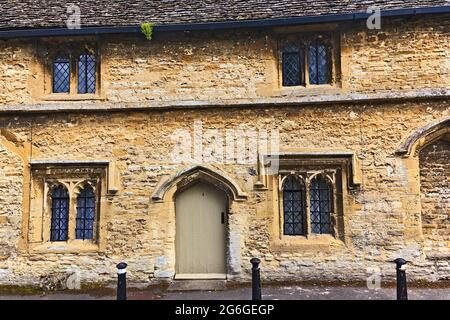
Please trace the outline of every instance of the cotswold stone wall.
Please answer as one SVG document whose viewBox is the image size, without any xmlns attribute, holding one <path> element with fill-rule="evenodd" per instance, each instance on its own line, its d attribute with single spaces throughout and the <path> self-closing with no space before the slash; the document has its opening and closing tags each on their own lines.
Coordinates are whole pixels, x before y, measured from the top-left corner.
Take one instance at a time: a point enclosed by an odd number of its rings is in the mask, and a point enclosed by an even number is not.
<svg viewBox="0 0 450 320">
<path fill-rule="evenodd" d="M 396 154 L 398 148 L 413 132 L 433 122 L 448 118 L 450 111 L 448 98 L 389 100 L 374 102 L 329 103 L 330 99 L 352 93 L 365 100 L 372 93 L 389 92 L 394 98 L 418 89 L 422 94 L 449 91 L 449 20 L 445 17 L 433 16 L 402 20 L 383 19 L 382 30 L 367 31 L 363 24 L 326 26 L 340 29 L 341 62 L 341 85 L 323 88 L 280 88 L 276 40 L 287 32 L 312 31 L 311 27 L 205 33 L 201 32 L 156 34 L 152 42 L 137 36 L 102 36 L 98 38 L 101 65 L 100 94 L 93 99 L 81 100 L 44 95 L 43 89 L 48 77 L 38 54 L 42 48 L 39 39 L 8 40 L 0 43 L 0 108 L 10 112 L 1 114 L 0 161 L 0 284 L 34 285 L 75 275 L 84 283 L 115 280 L 115 263 L 124 260 L 129 264 L 129 276 L 133 281 L 146 282 L 152 279 L 171 279 L 174 273 L 175 254 L 174 245 L 175 220 L 173 200 L 155 201 L 150 198 L 161 180 L 184 169 L 189 165 L 175 162 L 171 156 L 177 144 L 170 137 L 177 130 L 184 129 L 192 133 L 195 121 L 201 121 L 204 130 L 215 129 L 223 134 L 228 129 L 279 129 L 281 152 L 353 152 L 361 165 L 356 169 L 362 183 L 355 190 L 345 190 L 342 238 L 329 241 L 311 240 L 298 245 L 276 245 L 275 221 L 279 219 L 277 192 L 270 183 L 267 190 L 255 189 L 258 170 L 257 164 L 210 164 L 215 168 L 224 172 L 248 195 L 247 200 L 230 202 L 228 257 L 230 279 L 249 280 L 249 258 L 256 256 L 262 258 L 262 278 L 276 280 L 362 280 L 379 273 L 387 279 L 393 279 L 395 270 L 391 260 L 401 256 L 413 262 L 407 274 L 412 279 L 441 280 L 450 278 L 448 237 L 436 239 L 432 248 L 439 247 L 440 254 L 437 259 L 426 240 L 431 231 L 424 227 L 423 212 L 433 212 L 432 190 L 441 187 L 431 172 L 446 156 L 425 155 L 421 164 L 417 155 L 403 157 Z M 105 224 L 101 232 L 103 243 L 99 250 L 69 250 L 63 245 L 51 248 L 41 243 L 37 219 L 45 204 L 34 182 L 30 163 L 38 161 L 110 161 L 108 179 L 112 181 L 104 195 L 100 213 Z M 216 108 L 201 108 L 152 110 L 153 103 L 164 101 L 171 107 L 201 101 L 215 101 Z M 275 103 L 265 104 L 266 98 L 293 98 L 303 98 L 303 104 L 290 101 L 289 106 Z M 25 110 L 53 108 L 66 112 L 17 113 L 15 107 Z M 93 111 L 75 109 L 125 107 L 122 111 Z M 228 106 L 243 100 L 248 101 L 239 108 Z M 313 104 L 308 102 L 313 98 L 323 98 L 324 102 Z M 130 107 L 150 107 L 141 111 L 126 110 Z M 420 188 L 420 167 L 425 184 Z M 448 227 L 439 224 L 438 233 Z"/>
<path fill-rule="evenodd" d="M 308 95 L 308 91 L 302 90 L 292 91 L 279 88 L 278 55 L 277 39 L 283 39 L 286 33 L 268 32 L 235 34 L 231 32 L 224 34 L 219 33 L 212 38 L 206 34 L 192 34 L 188 35 L 176 34 L 158 37 L 149 42 L 140 42 L 135 39 L 126 40 L 122 38 L 110 42 L 105 48 L 106 67 L 108 71 L 107 83 L 109 100 L 115 102 L 165 100 L 177 101 L 185 100 L 234 99 L 276 97 L 287 95 Z M 361 93 L 426 89 L 448 88 L 450 81 L 449 38 L 450 26 L 449 19 L 419 19 L 413 20 L 385 19 L 381 30 L 367 30 L 364 23 L 351 27 L 344 25 L 338 27 L 341 35 L 341 72 L 342 84 L 337 87 L 341 93 L 354 92 Z M 336 90 L 329 89 L 319 93 L 335 94 Z M 132 52 L 121 55 L 117 52 L 128 52 L 132 47 Z M 303 28 L 296 28 L 297 33 Z"/>
<path fill-rule="evenodd" d="M 18 243 L 21 236 L 20 228 L 22 221 L 22 198 L 24 186 L 23 181 L 24 175 L 22 161 L 20 157 L 1 145 L 0 150 L 0 194 L 1 192 L 0 203 L 1 210 L 0 217 L 0 261 L 13 261 L 17 258 L 18 250 Z M 3 265 L 0 272 L 0 278 L 3 276 L 11 277 L 11 271 Z"/>
<path fill-rule="evenodd" d="M 353 24 L 330 25 L 315 27 L 307 26 L 258 30 L 175 33 L 156 33 L 153 40 L 148 41 L 142 35 L 102 36 L 97 37 L 101 63 L 100 100 L 89 101 L 96 104 L 106 101 L 112 103 L 142 103 L 150 105 L 157 102 L 209 101 L 214 100 L 232 101 L 289 97 L 315 97 L 326 94 L 330 95 L 354 93 L 364 94 L 390 92 L 395 96 L 403 91 L 448 89 L 450 78 L 450 62 L 448 57 L 450 48 L 448 16 L 424 16 L 411 19 L 383 19 L 381 30 L 367 30 L 364 21 Z M 341 51 L 340 58 L 340 83 L 330 89 L 298 88 L 294 90 L 280 87 L 278 44 L 287 34 L 292 33 L 330 30 L 336 32 Z M 0 103 L 7 105 L 34 103 L 53 103 L 55 99 L 44 94 L 45 83 L 51 81 L 44 67 L 45 53 L 43 42 L 37 39 L 7 40 L 0 44 Z M 61 37 L 53 42 L 56 51 L 66 45 Z M 77 38 L 66 38 L 67 42 L 73 43 Z M 46 38 L 45 43 L 53 43 Z"/>
<path fill-rule="evenodd" d="M 32 160 L 93 160 L 108 159 L 115 162 L 118 176 L 118 192 L 107 197 L 108 209 L 100 212 L 106 218 L 106 248 L 100 252 L 76 253 L 60 251 L 34 252 L 30 244 L 17 248 L 21 237 L 27 238 L 27 233 L 19 232 L 27 220 L 27 207 L 21 207 L 21 179 L 20 161 L 11 152 L 3 151 L 0 172 L 2 193 L 0 213 L 2 250 L 0 260 L 0 284 L 38 284 L 42 277 L 68 275 L 79 273 L 83 282 L 107 281 L 115 278 L 114 264 L 124 259 L 129 265 L 129 277 L 134 281 L 146 282 L 150 279 L 170 279 L 174 271 L 174 219 L 170 202 L 156 203 L 150 197 L 165 173 L 172 175 L 187 166 L 173 161 L 170 157 L 176 143 L 169 138 L 174 131 L 181 128 L 193 131 L 194 121 L 202 121 L 204 128 L 214 128 L 220 131 L 240 126 L 280 130 L 280 151 L 318 151 L 325 152 L 344 150 L 355 152 L 361 163 L 362 185 L 355 190 L 349 191 L 347 208 L 343 214 L 346 222 L 344 233 L 349 242 L 334 241 L 326 244 L 312 240 L 305 245 L 277 247 L 272 245 L 274 235 L 270 226 L 279 214 L 274 208 L 275 199 L 272 190 L 254 190 L 256 165 L 211 165 L 225 172 L 249 195 L 247 200 L 231 203 L 229 236 L 232 240 L 233 254 L 229 259 L 233 265 L 232 279 L 249 279 L 249 259 L 254 256 L 262 257 L 262 276 L 274 280 L 363 280 L 375 272 L 381 272 L 385 280 L 394 278 L 393 259 L 400 256 L 412 261 L 408 274 L 413 279 L 425 279 L 431 281 L 449 278 L 448 259 L 432 260 L 427 258 L 420 220 L 421 211 L 420 190 L 414 187 L 419 181 L 418 158 L 404 159 L 394 154 L 398 147 L 412 132 L 434 121 L 447 117 L 450 111 L 448 101 L 384 104 L 334 105 L 237 109 L 228 109 L 96 113 L 84 114 L 80 113 L 8 117 L 2 119 L 9 137 L 17 145 L 31 143 L 32 149 L 29 155 Z M 439 244 L 448 255 L 448 244 L 444 241 Z"/>
<path fill-rule="evenodd" d="M 437 16 L 431 19 L 423 20 L 382 19 L 382 26 L 380 30 L 368 31 L 363 28 L 348 32 L 344 32 L 342 36 L 343 63 L 347 75 L 343 81 L 343 87 L 349 91 L 368 92 L 375 90 L 381 91 L 421 89 L 428 88 L 448 88 L 450 81 L 449 37 L 450 27 L 449 19 L 440 20 Z"/>
<path fill-rule="evenodd" d="M 30 71 L 30 69 L 35 62 L 33 61 L 34 52 L 32 43 L 29 41 L 9 40 L 0 42 L 0 103 L 7 104 L 25 103 L 30 101 L 30 91 L 28 85 L 29 77 L 33 76 Z"/>
</svg>

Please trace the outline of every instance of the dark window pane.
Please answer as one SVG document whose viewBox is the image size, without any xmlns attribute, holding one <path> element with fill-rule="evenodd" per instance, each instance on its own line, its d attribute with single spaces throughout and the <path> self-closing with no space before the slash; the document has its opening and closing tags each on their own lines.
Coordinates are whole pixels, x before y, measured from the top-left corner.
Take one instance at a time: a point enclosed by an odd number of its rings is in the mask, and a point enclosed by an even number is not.
<svg viewBox="0 0 450 320">
<path fill-rule="evenodd" d="M 59 186 L 53 190 L 52 195 L 52 211 L 51 224 L 50 241 L 67 241 L 68 237 L 68 233 L 69 197 L 67 190 L 63 186 Z"/>
<path fill-rule="evenodd" d="M 69 93 L 70 89 L 70 59 L 66 57 L 57 57 L 53 62 L 53 93 Z"/>
<path fill-rule="evenodd" d="M 93 239 L 93 233 L 95 213 L 95 193 L 92 187 L 88 186 L 82 189 L 77 199 L 77 205 L 76 228 L 75 232 L 76 234 L 76 239 Z"/>
<path fill-rule="evenodd" d="M 309 80 L 310 84 L 327 84 L 331 83 L 331 60 L 329 50 L 327 46 L 318 41 L 314 41 L 309 47 L 308 54 L 308 62 Z"/>
<path fill-rule="evenodd" d="M 80 55 L 78 62 L 78 93 L 82 94 L 91 93 L 91 94 L 95 93 L 96 87 L 96 65 L 94 56 L 86 53 Z"/>
<path fill-rule="evenodd" d="M 301 52 L 297 46 L 291 44 L 286 46 L 283 50 L 282 55 L 282 80 L 283 86 L 295 86 L 302 85 L 304 77 L 303 74 L 304 70 Z"/>
<path fill-rule="evenodd" d="M 321 234 L 327 234 L 331 233 L 331 204 L 332 198 L 331 187 L 323 177 L 317 177 L 312 180 L 310 188 L 310 205 L 311 223 L 311 227 L 312 233 Z"/>
<path fill-rule="evenodd" d="M 310 46 L 308 54 L 308 63 L 309 69 L 308 67 L 309 73 L 309 80 L 310 84 L 318 84 L 317 69 L 317 52 L 316 54 L 317 47 L 315 46 Z"/>
<path fill-rule="evenodd" d="M 284 180 L 283 185 L 283 202 L 284 228 L 284 235 L 304 235 L 305 231 L 304 225 L 305 217 L 305 189 L 303 185 L 297 178 L 293 176 L 289 176 Z"/>
</svg>

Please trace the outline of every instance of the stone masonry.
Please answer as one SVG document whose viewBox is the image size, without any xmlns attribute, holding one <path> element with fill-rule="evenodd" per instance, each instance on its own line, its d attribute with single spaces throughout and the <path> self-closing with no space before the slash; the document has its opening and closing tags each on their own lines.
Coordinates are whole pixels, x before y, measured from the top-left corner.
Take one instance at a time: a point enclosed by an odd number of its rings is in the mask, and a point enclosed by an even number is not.
<svg viewBox="0 0 450 320">
<path fill-rule="evenodd" d="M 420 154 L 421 173 L 422 215 L 422 223 L 425 237 L 433 242 L 447 241 L 450 237 L 449 222 L 450 198 L 449 182 L 450 172 L 449 160 L 450 158 L 450 143 L 447 141 L 440 141 L 431 144 L 422 150 Z M 432 249 L 439 251 L 439 248 Z"/>
<path fill-rule="evenodd" d="M 279 214 L 276 179 L 268 176 L 265 188 L 255 187 L 261 174 L 258 164 L 251 165 L 211 163 L 207 165 L 228 177 L 246 197 L 230 199 L 228 235 L 228 278 L 239 281 L 249 281 L 250 257 L 261 257 L 262 278 L 266 280 L 308 281 L 313 280 L 340 281 L 365 280 L 375 272 L 390 280 L 395 276 L 394 259 L 400 256 L 411 261 L 407 274 L 412 280 L 450 281 L 449 194 L 449 149 L 450 21 L 448 15 L 407 19 L 385 19 L 381 30 L 367 30 L 363 23 L 327 25 L 320 27 L 337 32 L 340 46 L 339 83 L 325 88 L 282 88 L 279 84 L 278 41 L 288 33 L 304 31 L 315 32 L 315 26 L 238 31 L 195 32 L 156 34 L 151 42 L 137 36 L 100 36 L 96 38 L 101 62 L 99 95 L 89 100 L 53 98 L 45 93 L 47 72 L 42 48 L 80 39 L 15 39 L 0 42 L 0 106 L 1 112 L 0 159 L 0 285 L 40 285 L 50 277 L 57 279 L 79 275 L 82 283 L 114 281 L 116 262 L 127 261 L 129 279 L 141 283 L 172 279 L 174 274 L 175 215 L 171 188 L 160 202 L 151 197 L 165 179 L 175 176 L 192 165 L 176 162 L 170 157 L 177 144 L 171 137 L 176 130 L 185 129 L 192 133 L 196 122 L 201 121 L 204 130 L 216 129 L 221 133 L 234 128 L 279 129 L 281 153 L 353 153 L 356 163 L 354 175 L 359 182 L 343 191 L 343 239 L 312 239 L 299 243 L 275 245 L 277 235 L 274 226 Z M 42 240 L 45 199 L 39 188 L 41 182 L 31 168 L 66 161 L 82 166 L 93 161 L 108 174 L 102 192 L 100 242 L 99 247 L 67 246 L 54 247 Z M 399 154 L 398 149 L 411 135 L 434 123 L 434 128 L 413 141 L 407 154 Z M 205 147 L 212 141 L 202 141 Z M 318 97 L 324 101 L 311 102 Z"/>
</svg>

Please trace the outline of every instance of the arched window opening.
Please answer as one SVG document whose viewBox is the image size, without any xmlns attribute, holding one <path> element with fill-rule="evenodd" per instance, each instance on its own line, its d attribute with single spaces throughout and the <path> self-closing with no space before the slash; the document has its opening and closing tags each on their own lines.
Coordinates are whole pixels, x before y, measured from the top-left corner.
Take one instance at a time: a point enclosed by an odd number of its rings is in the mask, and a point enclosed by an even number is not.
<svg viewBox="0 0 450 320">
<path fill-rule="evenodd" d="M 77 198 L 77 204 L 76 227 L 76 239 L 88 240 L 92 240 L 94 237 L 94 229 L 96 197 L 93 188 L 87 185 L 84 189 L 82 189 Z"/>
<path fill-rule="evenodd" d="M 332 200 L 332 190 L 330 185 L 326 179 L 321 176 L 317 176 L 311 181 L 310 190 L 310 210 L 311 228 L 311 232 L 315 234 L 331 234 L 331 222 Z"/>
<path fill-rule="evenodd" d="M 288 176 L 283 183 L 282 189 L 283 191 L 283 203 L 284 225 L 284 235 L 305 235 L 305 198 L 306 198 L 304 186 L 299 179 L 294 176 Z"/>
<path fill-rule="evenodd" d="M 51 235 L 50 237 L 51 241 L 67 241 L 68 237 L 68 230 L 69 208 L 69 195 L 67 189 L 61 185 L 53 189 L 51 196 L 52 201 L 52 205 L 51 230 Z"/>
</svg>

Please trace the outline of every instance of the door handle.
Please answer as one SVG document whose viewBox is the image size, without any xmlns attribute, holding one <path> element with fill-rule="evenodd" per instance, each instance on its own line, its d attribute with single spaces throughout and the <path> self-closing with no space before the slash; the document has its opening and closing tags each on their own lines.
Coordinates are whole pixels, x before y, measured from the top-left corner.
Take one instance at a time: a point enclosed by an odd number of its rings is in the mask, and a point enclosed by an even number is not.
<svg viewBox="0 0 450 320">
<path fill-rule="evenodd" d="M 225 224 L 225 213 L 223 212 L 221 212 L 221 223 L 224 224 Z"/>
</svg>

